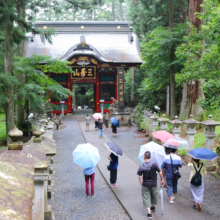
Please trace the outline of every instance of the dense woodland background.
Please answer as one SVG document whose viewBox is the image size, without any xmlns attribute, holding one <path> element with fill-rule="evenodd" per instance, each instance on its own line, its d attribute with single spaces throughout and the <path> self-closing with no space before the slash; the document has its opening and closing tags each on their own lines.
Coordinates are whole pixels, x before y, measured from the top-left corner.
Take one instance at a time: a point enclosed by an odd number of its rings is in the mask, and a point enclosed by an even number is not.
<svg viewBox="0 0 220 220">
<path fill-rule="evenodd" d="M 35 109 L 42 103 L 47 102 L 48 96 L 42 96 L 42 92 L 46 94 L 50 91 L 59 98 L 67 96 L 70 92 L 45 75 L 48 69 L 52 69 L 58 73 L 71 71 L 66 62 L 43 56 L 33 56 L 29 58 L 24 58 L 24 40 L 32 40 L 26 38 L 25 34 L 29 32 L 41 35 L 42 41 L 51 41 L 51 36 L 55 33 L 53 29 L 49 29 L 41 31 L 34 28 L 34 21 L 129 21 L 133 27 L 133 31 L 138 35 L 141 47 L 143 64 L 140 69 L 135 69 L 134 95 L 136 103 L 142 103 L 144 108 L 153 109 L 153 105 L 158 105 L 164 112 L 166 108 L 166 97 L 167 85 L 170 89 L 170 109 L 169 113 L 171 120 L 177 113 L 181 119 L 187 119 L 191 113 L 199 120 L 203 120 L 210 111 L 218 111 L 220 104 L 220 82 L 219 78 L 220 48 L 220 0 L 170 0 L 166 1 L 160 0 L 40 0 L 1 0 L 0 6 L 0 111 L 5 112 L 7 131 L 15 127 L 14 113 L 17 118 L 17 126 L 21 127 L 26 117 L 27 109 Z M 131 90 L 132 86 L 130 70 L 126 74 L 126 102 L 131 103 Z M 46 61 L 46 65 L 42 66 L 38 64 Z"/>
</svg>

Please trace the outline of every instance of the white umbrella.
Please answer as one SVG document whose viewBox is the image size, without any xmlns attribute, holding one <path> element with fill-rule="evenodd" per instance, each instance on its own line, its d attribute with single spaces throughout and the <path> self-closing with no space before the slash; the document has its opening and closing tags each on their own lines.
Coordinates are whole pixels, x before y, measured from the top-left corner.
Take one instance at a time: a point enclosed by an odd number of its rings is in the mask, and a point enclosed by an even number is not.
<svg viewBox="0 0 220 220">
<path fill-rule="evenodd" d="M 153 162 L 156 162 L 160 168 L 161 164 L 162 165 L 164 158 L 166 154 L 165 153 L 164 147 L 152 141 L 144 145 L 141 145 L 138 158 L 143 162 L 145 162 L 144 159 L 144 154 L 146 151 L 150 151 L 151 153 L 151 159 L 149 159 Z"/>
<path fill-rule="evenodd" d="M 161 210 L 163 216 L 164 207 L 163 204 L 163 190 L 162 185 L 160 190 L 161 200 Z"/>
</svg>

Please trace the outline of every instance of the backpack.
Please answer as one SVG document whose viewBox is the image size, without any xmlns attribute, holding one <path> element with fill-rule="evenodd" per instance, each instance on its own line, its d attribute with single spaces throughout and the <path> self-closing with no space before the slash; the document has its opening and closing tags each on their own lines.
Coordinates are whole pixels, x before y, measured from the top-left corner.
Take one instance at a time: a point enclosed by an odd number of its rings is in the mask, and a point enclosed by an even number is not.
<svg viewBox="0 0 220 220">
<path fill-rule="evenodd" d="M 192 178 L 190 182 L 191 184 L 197 186 L 201 186 L 202 182 L 202 175 L 200 173 L 201 169 L 203 165 L 203 162 L 199 170 L 198 171 L 193 163 L 193 165 L 196 171 L 196 172 Z"/>
</svg>

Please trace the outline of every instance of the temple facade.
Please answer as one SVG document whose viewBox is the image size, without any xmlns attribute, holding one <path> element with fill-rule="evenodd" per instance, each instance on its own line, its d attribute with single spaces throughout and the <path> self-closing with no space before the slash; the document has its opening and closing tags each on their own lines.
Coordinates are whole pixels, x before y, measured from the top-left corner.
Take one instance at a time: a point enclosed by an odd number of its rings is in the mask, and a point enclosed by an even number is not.
<svg viewBox="0 0 220 220">
<path fill-rule="evenodd" d="M 127 70 L 135 67 L 139 68 L 142 63 L 140 56 L 140 51 L 138 38 L 132 31 L 132 27 L 129 26 L 128 22 L 61 22 L 55 21 L 57 22 L 36 22 L 35 24 L 37 28 L 46 29 L 52 27 L 55 29 L 56 33 L 52 38 L 53 43 L 51 45 L 47 42 L 43 43 L 39 36 L 33 36 L 31 41 L 27 42 L 25 46 L 26 56 L 30 56 L 33 54 L 45 55 L 62 60 L 70 61 L 70 65 L 73 71 L 71 74 L 55 74 L 51 73 L 48 75 L 58 82 L 64 87 L 74 92 L 74 96 L 70 96 L 64 100 L 64 113 L 72 113 L 73 109 L 77 107 L 77 93 L 85 94 L 88 87 L 93 93 L 93 98 L 89 100 L 85 100 L 85 104 L 92 106 L 95 112 L 101 112 L 101 102 L 104 102 L 104 113 L 107 112 L 113 98 L 118 101 L 118 108 L 122 111 L 125 105 L 124 88 L 125 84 L 124 75 Z M 54 113 L 61 113 L 61 106 L 60 101 L 51 97 L 51 101 L 54 105 Z M 76 91 L 76 85 L 82 87 Z M 88 85 L 83 88 L 82 85 Z"/>
</svg>

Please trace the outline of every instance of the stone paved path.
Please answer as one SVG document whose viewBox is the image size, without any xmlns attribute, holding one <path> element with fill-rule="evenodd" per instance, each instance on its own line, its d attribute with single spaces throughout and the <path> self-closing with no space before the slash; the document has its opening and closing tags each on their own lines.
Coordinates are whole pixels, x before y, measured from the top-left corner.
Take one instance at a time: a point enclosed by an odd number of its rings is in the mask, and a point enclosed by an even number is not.
<svg viewBox="0 0 220 220">
<path fill-rule="evenodd" d="M 118 187 L 112 189 L 119 200 L 122 204 L 133 220 L 142 220 L 146 219 L 147 210 L 143 208 L 141 196 L 141 188 L 137 178 L 138 160 L 136 160 L 138 153 L 140 144 L 134 143 L 134 139 L 143 142 L 143 140 L 138 140 L 137 135 L 132 129 L 121 127 L 117 138 L 112 138 L 112 134 L 110 134 L 110 130 L 105 128 L 104 133 L 109 133 L 109 139 L 106 134 L 104 134 L 102 139 L 98 137 L 98 132 L 94 128 L 87 132 L 85 126 L 85 120 L 81 118 L 80 120 L 79 118 L 81 129 L 84 134 L 86 141 L 92 144 L 98 148 L 100 153 L 101 159 L 98 164 L 98 166 L 106 181 L 109 181 L 109 173 L 106 169 L 106 165 L 108 164 L 107 156 L 109 155 L 109 152 L 105 146 L 105 143 L 111 139 L 114 142 L 121 143 L 120 145 L 124 152 L 123 156 L 119 159 L 118 176 Z M 213 215 L 209 215 L 204 209 L 201 213 L 193 209 L 189 200 L 184 197 L 179 193 L 176 198 L 174 204 L 169 204 L 166 194 L 165 188 L 163 189 L 164 203 L 164 214 L 162 217 L 160 206 L 161 199 L 158 194 L 158 200 L 157 211 L 153 215 L 153 219 L 158 220 L 164 219 L 165 220 L 206 220 L 211 219 L 215 220 L 220 219 Z M 184 184 L 188 186 L 188 177 Z M 188 195 L 188 191 L 184 193 Z M 218 207 L 217 203 L 214 207 Z M 178 189 L 182 188 L 180 185 Z M 159 186 L 158 189 L 159 192 Z"/>
<path fill-rule="evenodd" d="M 52 190 L 54 193 L 54 198 L 50 201 L 56 220 L 120 220 L 125 220 L 130 219 L 126 212 L 118 201 L 101 174 L 96 167 L 95 186 L 95 198 L 86 198 L 85 193 L 85 183 L 82 169 L 73 163 L 72 151 L 75 149 L 78 144 L 85 142 L 77 119 L 70 116 L 65 116 L 64 122 L 61 126 L 60 130 L 54 132 L 54 138 L 57 144 L 57 154 L 54 160 L 53 166 L 55 173 L 52 177 L 54 183 Z"/>
<path fill-rule="evenodd" d="M 140 146 L 141 145 L 146 143 L 146 139 L 141 131 L 139 133 L 134 125 L 130 128 L 120 127 L 118 130 L 118 134 L 113 138 L 112 132 L 110 128 L 106 128 L 104 132 L 111 141 L 116 143 L 122 148 L 124 153 L 128 156 L 139 166 L 141 163 L 137 156 L 139 152 Z M 212 215 L 209 219 L 220 219 L 220 181 L 214 177 L 210 175 L 206 175 L 204 178 L 205 184 L 204 201 L 202 205 L 203 210 L 204 210 Z M 188 180 L 189 178 L 190 169 L 184 165 L 180 171 L 182 175 L 179 181 L 178 194 L 180 195 L 188 201 L 190 201 L 190 196 L 191 194 Z"/>
</svg>

